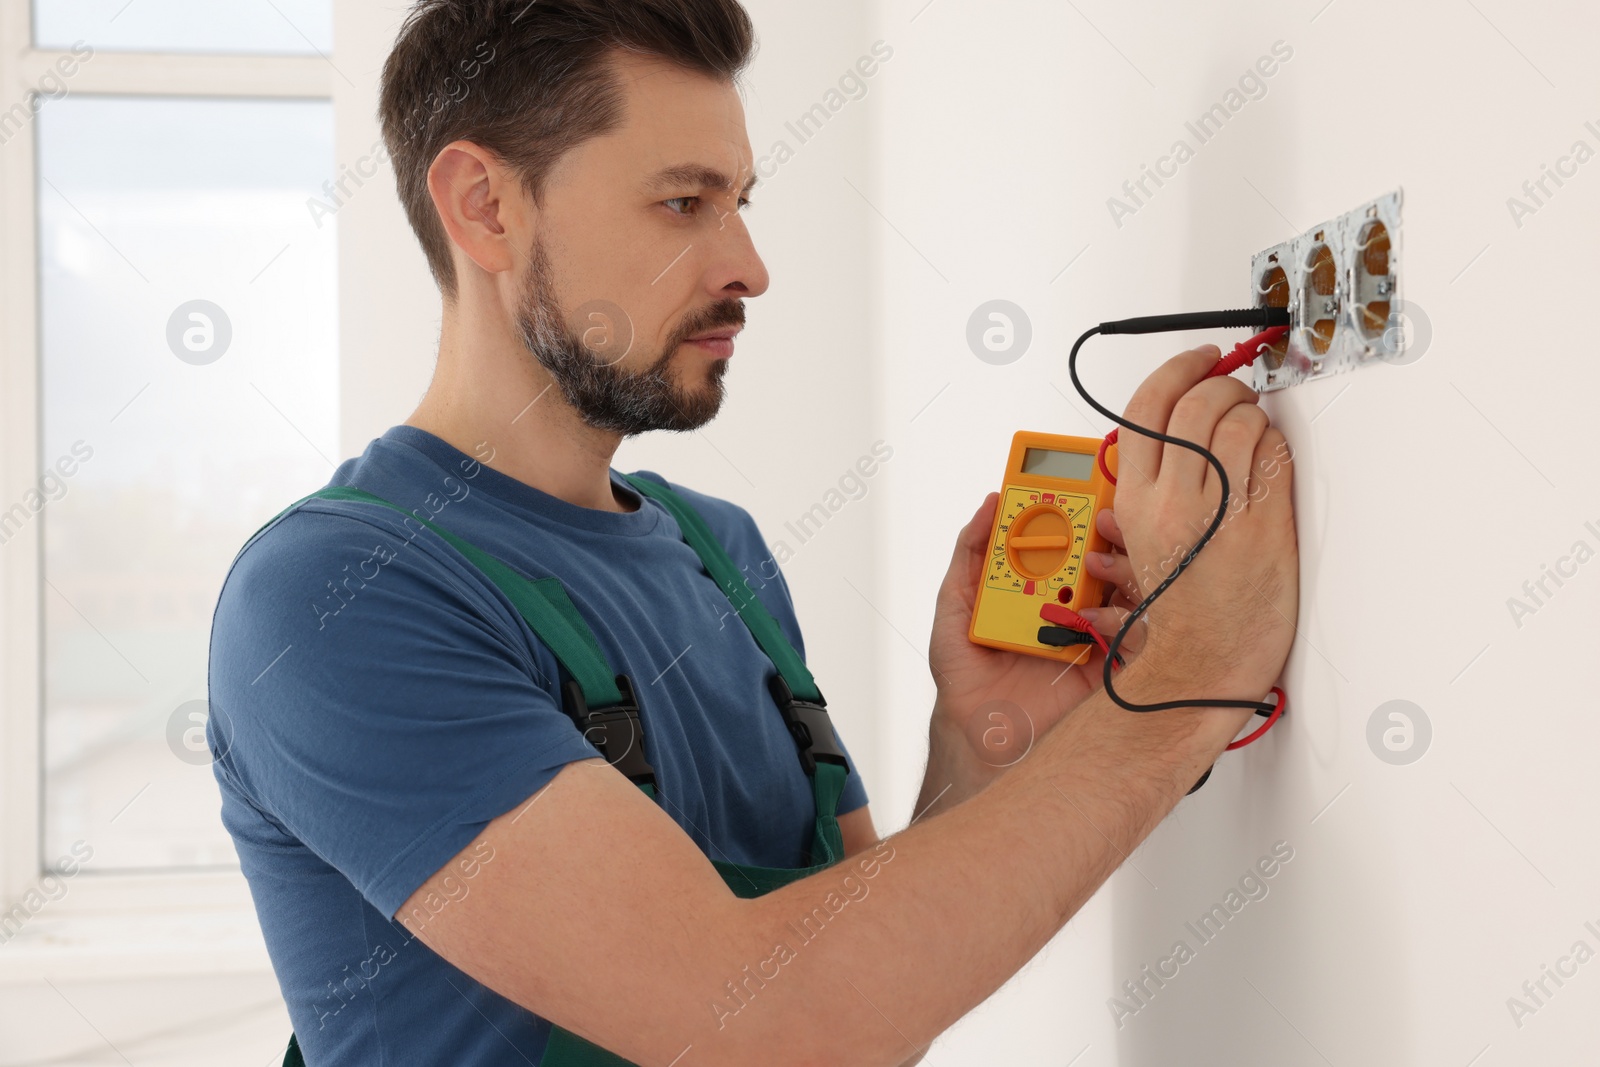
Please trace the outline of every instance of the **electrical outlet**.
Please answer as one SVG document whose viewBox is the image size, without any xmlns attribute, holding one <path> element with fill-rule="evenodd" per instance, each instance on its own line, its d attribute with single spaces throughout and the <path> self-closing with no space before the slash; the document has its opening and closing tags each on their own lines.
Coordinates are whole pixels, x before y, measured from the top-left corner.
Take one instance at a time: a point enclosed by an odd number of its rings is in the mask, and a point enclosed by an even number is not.
<svg viewBox="0 0 1600 1067">
<path fill-rule="evenodd" d="M 1400 281 L 1400 237 L 1402 190 L 1397 189 L 1283 243 L 1255 254 L 1251 263 L 1252 306 L 1287 307 L 1291 312 L 1290 334 L 1260 356 L 1254 366 L 1254 387 L 1261 393 L 1327 377 L 1379 361 L 1394 362 L 1404 348 L 1404 338 Z"/>
</svg>

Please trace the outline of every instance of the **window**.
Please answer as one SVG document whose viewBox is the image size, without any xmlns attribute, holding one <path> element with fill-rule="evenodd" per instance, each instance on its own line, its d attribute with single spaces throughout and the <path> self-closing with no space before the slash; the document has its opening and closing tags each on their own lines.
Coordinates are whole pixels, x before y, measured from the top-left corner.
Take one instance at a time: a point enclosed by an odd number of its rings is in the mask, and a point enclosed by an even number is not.
<svg viewBox="0 0 1600 1067">
<path fill-rule="evenodd" d="M 282 506 L 326 483 L 341 455 L 350 368 L 337 349 L 342 307 L 336 242 L 349 212 L 330 210 L 325 184 L 337 176 L 336 114 L 364 146 L 376 138 L 369 100 L 352 97 L 332 61 L 333 0 L 39 0 L 0 6 L 0 278 L 0 522 L 0 900 L 18 901 L 80 840 L 94 849 L 66 895 L 26 921 L 25 937 L 7 927 L 0 977 L 41 964 L 53 944 L 114 947 L 126 924 L 81 917 L 135 911 L 172 926 L 160 949 L 178 970 L 221 953 L 265 962 L 235 853 L 217 817 L 220 803 L 203 743 L 209 622 L 226 568 L 247 537 Z M 392 41 L 394 26 L 351 1 L 341 16 L 376 42 Z M 220 925 L 196 934 L 195 908 L 210 909 Z M 80 933 L 49 930 L 59 920 Z"/>
<path fill-rule="evenodd" d="M 333 221 L 309 211 L 333 166 L 332 112 L 328 101 L 71 96 L 46 102 L 37 119 L 41 407 L 42 581 L 45 865 L 83 839 L 95 844 L 93 871 L 237 864 L 232 844 L 216 816 L 219 800 L 204 740 L 206 655 L 212 609 L 227 566 L 260 517 L 326 481 L 337 456 L 338 389 Z"/>
</svg>

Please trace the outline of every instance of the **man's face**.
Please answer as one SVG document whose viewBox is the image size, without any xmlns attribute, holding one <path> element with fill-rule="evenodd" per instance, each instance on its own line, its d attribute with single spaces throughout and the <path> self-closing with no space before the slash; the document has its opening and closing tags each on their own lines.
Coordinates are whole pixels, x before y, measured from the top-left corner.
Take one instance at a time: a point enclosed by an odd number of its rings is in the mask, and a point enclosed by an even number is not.
<svg viewBox="0 0 1600 1067">
<path fill-rule="evenodd" d="M 524 342 L 588 425 L 627 436 L 657 429 L 688 431 L 703 425 L 718 413 L 734 334 L 744 323 L 743 298 L 764 293 L 769 279 L 739 213 L 753 173 L 741 102 L 734 87 L 656 60 L 622 54 L 615 62 L 626 100 L 624 125 L 568 152 L 551 172 L 523 280 L 517 322 Z"/>
</svg>

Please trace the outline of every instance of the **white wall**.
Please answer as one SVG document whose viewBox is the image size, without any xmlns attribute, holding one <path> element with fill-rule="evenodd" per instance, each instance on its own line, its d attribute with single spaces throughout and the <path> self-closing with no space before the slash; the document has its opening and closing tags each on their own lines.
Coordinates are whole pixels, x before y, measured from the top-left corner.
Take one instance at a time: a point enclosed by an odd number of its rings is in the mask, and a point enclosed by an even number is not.
<svg viewBox="0 0 1600 1067">
<path fill-rule="evenodd" d="M 1505 200 L 1581 138 L 1600 150 L 1593 44 L 1600 17 L 1580 4 L 1389 4 L 1355 0 L 1162 6 L 1078 3 L 893 0 L 882 5 L 880 31 L 898 50 L 874 111 L 883 170 L 874 201 L 900 232 L 876 225 L 885 263 L 879 344 L 887 370 L 882 429 L 898 446 L 882 536 L 891 621 L 921 646 L 955 531 L 998 480 L 1013 430 L 1101 434 L 1066 377 L 1066 351 L 1081 329 L 1106 318 L 1247 304 L 1249 255 L 1400 184 L 1405 189 L 1404 286 L 1434 330 L 1424 357 L 1272 395 L 1265 403 L 1296 449 L 1302 569 L 1300 632 L 1285 675 L 1291 715 L 1256 747 L 1224 757 L 1207 787 L 1181 805 L 1032 970 L 949 1034 L 928 1061 L 1056 1065 L 1137 1065 L 1181 1062 L 1483 1064 L 1587 1063 L 1600 991 L 1600 964 L 1586 965 L 1518 1028 L 1505 1001 L 1581 939 L 1600 951 L 1600 867 L 1586 833 L 1600 807 L 1589 772 L 1600 738 L 1592 711 L 1600 567 L 1585 566 L 1518 628 L 1505 601 L 1581 539 L 1600 550 L 1591 395 L 1600 380 L 1590 349 L 1600 162 L 1589 163 L 1518 229 Z M 1295 50 L 1267 87 L 1119 229 L 1105 203 L 1280 38 Z M 1009 367 L 982 364 L 963 342 L 967 315 L 996 296 L 1019 303 L 1033 319 L 1033 349 Z M 1084 374 L 1115 407 L 1181 338 L 1091 342 Z M 1420 705 L 1435 731 L 1427 755 L 1407 767 L 1381 763 L 1365 742 L 1369 716 L 1397 697 Z M 1185 931 L 1280 839 L 1295 849 L 1263 900 L 1247 904 L 1209 946 Z M 912 732 L 926 719 L 926 662 L 889 640 L 891 731 Z M 1196 957 L 1118 1030 L 1105 1001 L 1183 938 Z M 906 780 L 917 763 L 910 746 L 890 750 L 891 778 Z"/>
</svg>

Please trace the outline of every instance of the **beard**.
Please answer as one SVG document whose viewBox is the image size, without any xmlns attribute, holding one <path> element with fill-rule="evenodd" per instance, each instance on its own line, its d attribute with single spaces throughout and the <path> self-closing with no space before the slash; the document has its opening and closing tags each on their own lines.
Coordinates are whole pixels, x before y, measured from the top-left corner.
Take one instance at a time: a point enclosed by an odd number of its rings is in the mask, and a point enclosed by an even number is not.
<svg viewBox="0 0 1600 1067">
<path fill-rule="evenodd" d="M 680 389 L 670 367 L 679 347 L 692 335 L 722 326 L 744 325 L 745 317 L 741 300 L 720 300 L 688 316 L 641 372 L 629 372 L 618 366 L 633 345 L 633 327 L 625 311 L 607 301 L 591 301 L 579 311 L 589 310 L 585 333 L 579 334 L 569 327 L 554 292 L 551 266 L 543 242 L 535 240 L 516 320 L 523 343 L 554 380 L 568 403 L 588 426 L 627 437 L 654 430 L 692 431 L 713 419 L 726 395 L 722 380 L 729 362 L 725 359 L 712 360 L 705 371 L 705 388 Z M 701 374 L 691 359 L 690 375 Z"/>
</svg>

